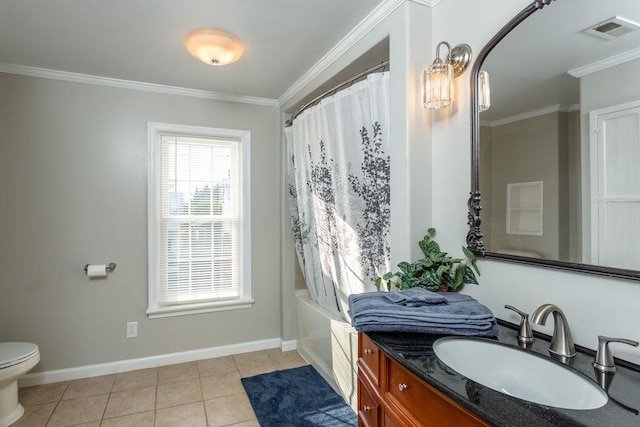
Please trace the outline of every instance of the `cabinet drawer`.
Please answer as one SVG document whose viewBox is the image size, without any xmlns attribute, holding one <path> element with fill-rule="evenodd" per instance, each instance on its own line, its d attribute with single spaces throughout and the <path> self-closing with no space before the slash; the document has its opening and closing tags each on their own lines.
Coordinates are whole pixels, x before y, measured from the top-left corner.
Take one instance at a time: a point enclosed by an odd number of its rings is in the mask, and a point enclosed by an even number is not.
<svg viewBox="0 0 640 427">
<path fill-rule="evenodd" d="M 369 372 L 367 372 L 374 382 L 374 386 L 378 388 L 380 372 L 380 350 L 369 338 L 366 334 L 361 333 L 359 342 L 360 346 L 359 353 L 360 358 Z"/>
<path fill-rule="evenodd" d="M 366 427 L 376 427 L 378 426 L 380 407 L 369 391 L 364 383 L 359 379 L 359 398 L 358 411 L 359 425 Z"/>
<path fill-rule="evenodd" d="M 390 394 L 398 404 L 409 412 L 422 425 L 435 427 L 449 425 L 458 427 L 475 426 L 490 426 L 488 424 L 453 401 L 446 398 L 440 393 L 394 361 L 389 361 L 388 380 L 388 389 L 386 394 Z"/>
</svg>

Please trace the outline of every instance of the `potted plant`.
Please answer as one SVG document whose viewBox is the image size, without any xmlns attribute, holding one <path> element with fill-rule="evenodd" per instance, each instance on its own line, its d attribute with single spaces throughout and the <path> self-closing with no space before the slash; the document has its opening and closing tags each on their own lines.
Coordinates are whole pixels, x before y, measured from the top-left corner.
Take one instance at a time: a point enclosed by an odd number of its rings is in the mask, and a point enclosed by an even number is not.
<svg viewBox="0 0 640 427">
<path fill-rule="evenodd" d="M 431 291 L 444 291 L 455 290 L 464 283 L 478 284 L 476 274 L 480 275 L 476 262 L 476 256 L 463 245 L 462 249 L 464 254 L 464 258 L 451 258 L 446 252 L 442 252 L 439 245 L 433 238 L 436 233 L 435 228 L 429 228 L 423 239 L 418 244 L 425 257 L 411 263 L 405 262 L 398 263 L 399 272 L 389 272 L 377 278 L 376 285 L 379 290 L 384 280 L 389 291 L 393 288 L 403 290 L 415 287 L 421 287 Z"/>
</svg>

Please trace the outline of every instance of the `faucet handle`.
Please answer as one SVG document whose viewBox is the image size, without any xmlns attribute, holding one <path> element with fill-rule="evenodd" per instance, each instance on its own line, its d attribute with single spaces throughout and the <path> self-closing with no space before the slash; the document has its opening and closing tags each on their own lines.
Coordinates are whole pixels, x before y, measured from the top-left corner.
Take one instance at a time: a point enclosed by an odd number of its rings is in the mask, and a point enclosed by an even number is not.
<svg viewBox="0 0 640 427">
<path fill-rule="evenodd" d="M 614 373 L 616 370 L 615 363 L 611 352 L 609 348 L 609 342 L 618 342 L 638 347 L 639 343 L 638 341 L 620 338 L 614 338 L 603 336 L 598 336 L 598 346 L 596 358 L 592 364 L 596 370 L 605 373 Z"/>
<path fill-rule="evenodd" d="M 509 305 L 505 305 L 504 307 L 515 312 L 521 316 L 521 320 L 517 337 L 519 344 L 526 347 L 531 344 L 534 340 L 530 324 L 529 318 L 529 314 L 525 313 L 513 306 Z"/>
</svg>

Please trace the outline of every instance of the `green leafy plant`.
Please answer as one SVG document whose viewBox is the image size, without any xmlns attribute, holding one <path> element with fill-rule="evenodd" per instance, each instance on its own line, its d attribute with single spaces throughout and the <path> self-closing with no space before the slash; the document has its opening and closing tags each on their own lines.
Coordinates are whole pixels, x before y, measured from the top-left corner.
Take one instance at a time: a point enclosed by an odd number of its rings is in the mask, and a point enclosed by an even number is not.
<svg viewBox="0 0 640 427">
<path fill-rule="evenodd" d="M 414 262 L 402 262 L 398 264 L 399 272 L 389 272 L 378 278 L 375 283 L 379 290 L 384 281 L 388 290 L 394 287 L 399 290 L 403 290 L 415 287 L 421 287 L 431 291 L 442 290 L 454 290 L 464 283 L 478 284 L 476 274 L 480 275 L 476 262 L 476 258 L 474 254 L 463 246 L 464 258 L 452 258 L 446 252 L 442 252 L 439 245 L 433 238 L 437 232 L 434 228 L 429 228 L 423 239 L 418 244 L 425 257 Z"/>
</svg>

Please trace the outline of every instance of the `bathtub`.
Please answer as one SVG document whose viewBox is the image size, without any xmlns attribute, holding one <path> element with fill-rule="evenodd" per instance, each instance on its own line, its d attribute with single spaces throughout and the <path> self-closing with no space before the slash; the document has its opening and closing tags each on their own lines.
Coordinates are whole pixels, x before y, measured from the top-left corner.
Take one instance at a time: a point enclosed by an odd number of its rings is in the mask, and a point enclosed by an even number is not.
<svg viewBox="0 0 640 427">
<path fill-rule="evenodd" d="M 353 409 L 357 412 L 357 332 L 351 325 L 336 314 L 332 313 L 311 300 L 307 290 L 297 290 L 296 295 L 297 325 L 297 350 L 327 381 L 345 400 Z"/>
</svg>

